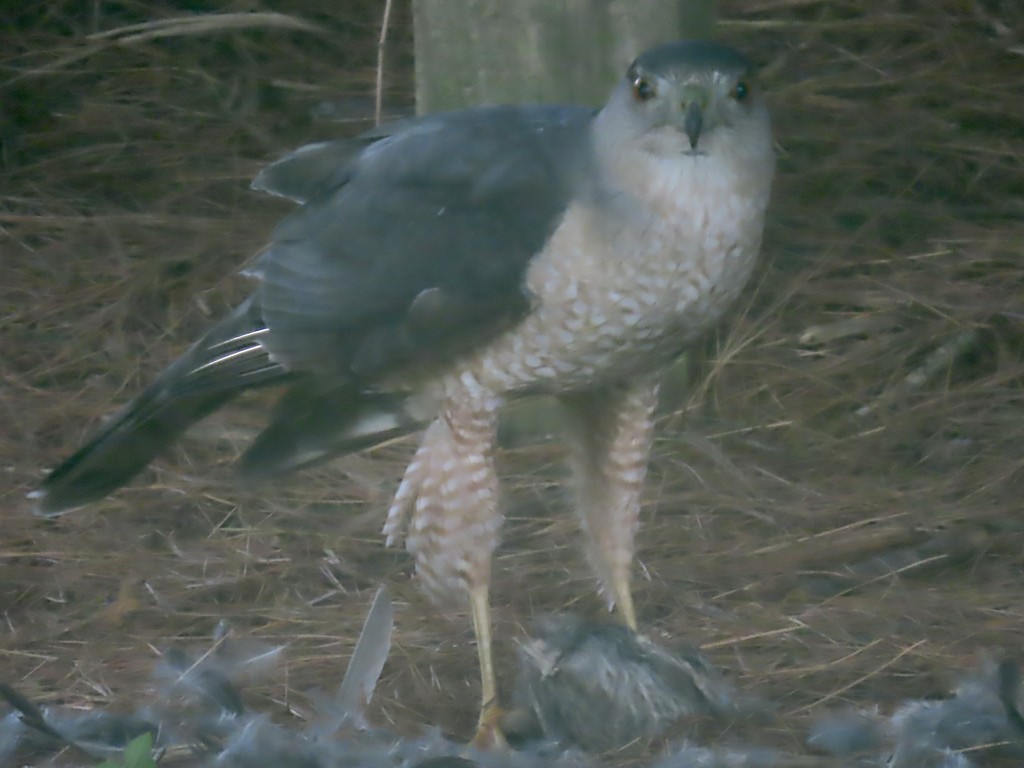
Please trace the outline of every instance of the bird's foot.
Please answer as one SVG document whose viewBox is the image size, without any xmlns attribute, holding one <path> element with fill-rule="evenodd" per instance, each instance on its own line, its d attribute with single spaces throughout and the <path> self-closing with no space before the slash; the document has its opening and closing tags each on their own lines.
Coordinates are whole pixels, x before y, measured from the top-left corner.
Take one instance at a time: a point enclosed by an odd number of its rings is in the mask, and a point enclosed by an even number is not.
<svg viewBox="0 0 1024 768">
<path fill-rule="evenodd" d="M 500 751 L 508 748 L 508 743 L 502 730 L 501 723 L 504 713 L 502 709 L 495 703 L 490 703 L 483 706 L 475 735 L 472 742 L 473 746 L 479 749 Z"/>
</svg>

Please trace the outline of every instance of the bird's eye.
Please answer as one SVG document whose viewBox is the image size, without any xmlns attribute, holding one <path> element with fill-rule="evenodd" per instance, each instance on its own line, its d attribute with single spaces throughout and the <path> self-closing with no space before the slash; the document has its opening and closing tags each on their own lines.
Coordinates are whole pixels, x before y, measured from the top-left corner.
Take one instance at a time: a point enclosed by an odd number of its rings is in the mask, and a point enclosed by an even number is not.
<svg viewBox="0 0 1024 768">
<path fill-rule="evenodd" d="M 748 97 L 750 90 L 748 84 L 744 81 L 739 81 L 734 88 L 732 95 L 735 100 L 739 102 L 743 101 Z"/>
<path fill-rule="evenodd" d="M 650 81 L 643 77 L 637 77 L 633 82 L 632 90 L 635 98 L 639 101 L 647 101 L 653 98 L 656 94 L 656 90 L 654 86 Z"/>
</svg>

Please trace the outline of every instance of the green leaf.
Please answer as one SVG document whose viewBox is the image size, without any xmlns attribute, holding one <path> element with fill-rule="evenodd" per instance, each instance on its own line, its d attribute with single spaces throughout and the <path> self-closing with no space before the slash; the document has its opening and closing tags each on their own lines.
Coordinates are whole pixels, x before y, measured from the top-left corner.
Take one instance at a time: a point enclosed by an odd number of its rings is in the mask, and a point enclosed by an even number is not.
<svg viewBox="0 0 1024 768">
<path fill-rule="evenodd" d="M 125 748 L 123 757 L 124 761 L 124 768 L 155 768 L 155 763 L 152 758 L 152 754 L 153 738 L 151 733 L 146 732 L 133 739 Z"/>
</svg>

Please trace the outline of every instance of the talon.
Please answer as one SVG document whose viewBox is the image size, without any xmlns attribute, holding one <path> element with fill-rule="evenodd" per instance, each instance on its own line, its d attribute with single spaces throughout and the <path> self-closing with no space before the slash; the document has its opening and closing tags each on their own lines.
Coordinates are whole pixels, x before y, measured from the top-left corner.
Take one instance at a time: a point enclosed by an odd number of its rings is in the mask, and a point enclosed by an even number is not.
<svg viewBox="0 0 1024 768">
<path fill-rule="evenodd" d="M 482 708 L 475 736 L 472 741 L 472 745 L 479 749 L 499 751 L 508 749 L 508 743 L 501 727 L 501 723 L 505 713 L 496 703 L 492 702 L 487 704 Z"/>
</svg>

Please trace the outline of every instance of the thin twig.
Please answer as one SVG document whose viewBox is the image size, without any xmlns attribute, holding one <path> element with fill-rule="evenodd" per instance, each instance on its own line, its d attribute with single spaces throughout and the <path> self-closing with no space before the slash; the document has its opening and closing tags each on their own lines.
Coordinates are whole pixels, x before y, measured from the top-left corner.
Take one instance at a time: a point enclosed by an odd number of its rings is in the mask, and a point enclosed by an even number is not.
<svg viewBox="0 0 1024 768">
<path fill-rule="evenodd" d="M 384 66 L 387 36 L 392 5 L 392 0 L 385 0 L 381 29 L 377 47 L 377 61 L 375 91 L 375 112 L 374 117 L 375 125 L 380 125 L 382 118 L 383 86 L 384 78 Z"/>
<path fill-rule="evenodd" d="M 881 672 L 894 664 L 900 659 L 927 642 L 926 638 L 922 639 L 902 650 L 895 656 L 864 675 L 856 679 L 810 704 L 788 712 L 786 716 L 793 716 L 815 708 L 824 703 L 841 695 Z"/>
</svg>

